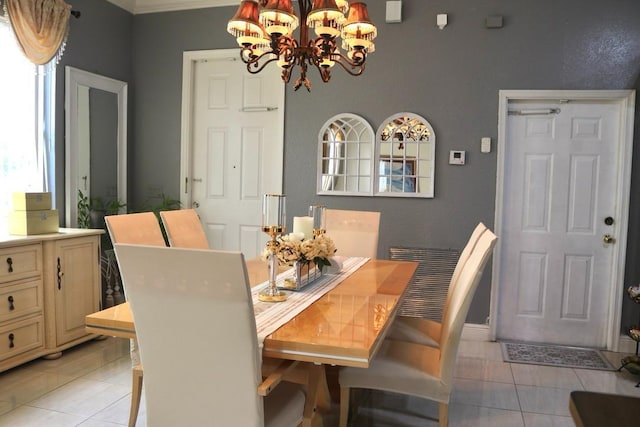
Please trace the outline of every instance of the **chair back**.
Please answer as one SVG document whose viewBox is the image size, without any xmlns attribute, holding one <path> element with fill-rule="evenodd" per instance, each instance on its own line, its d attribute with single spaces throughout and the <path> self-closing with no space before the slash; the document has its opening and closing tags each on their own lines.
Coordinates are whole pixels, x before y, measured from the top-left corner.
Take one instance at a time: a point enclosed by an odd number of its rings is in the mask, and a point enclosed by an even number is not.
<svg viewBox="0 0 640 427">
<path fill-rule="evenodd" d="M 138 213 L 105 216 L 105 220 L 112 243 L 121 243 L 138 244 L 158 246 L 167 246 L 164 238 L 157 218 L 154 213 L 148 212 Z"/>
<path fill-rule="evenodd" d="M 460 275 L 469 257 L 475 248 L 478 241 L 487 228 L 481 221 L 475 228 L 459 257 L 455 268 L 451 278 L 447 292 L 447 296 L 443 307 L 442 318 L 444 318 L 448 309 L 453 291 L 458 281 Z"/>
<path fill-rule="evenodd" d="M 494 248 L 497 238 L 491 230 L 487 229 L 482 234 L 463 267 L 450 299 L 448 309 L 442 321 L 442 327 L 440 339 L 440 376 L 443 382 L 451 386 L 456 359 L 463 326 L 472 300 L 486 264 Z"/>
<path fill-rule="evenodd" d="M 210 248 L 205 231 L 197 212 L 193 209 L 181 209 L 177 210 L 161 211 L 160 214 L 167 236 L 170 246 L 175 247 L 208 249 Z"/>
<path fill-rule="evenodd" d="M 326 209 L 325 214 L 325 227 L 327 235 L 334 241 L 337 249 L 336 255 L 341 256 L 354 256 L 376 258 L 377 254 L 379 232 L 380 212 L 346 210 Z"/>
<path fill-rule="evenodd" d="M 232 426 L 260 426 L 264 424 L 263 402 L 256 389 L 261 382 L 261 355 L 258 347 L 255 318 L 243 255 L 238 252 L 116 244 L 115 251 L 123 278 L 127 284 L 127 292 L 134 319 L 144 373 L 147 424 L 151 426 L 200 426 L 209 425 Z"/>
</svg>

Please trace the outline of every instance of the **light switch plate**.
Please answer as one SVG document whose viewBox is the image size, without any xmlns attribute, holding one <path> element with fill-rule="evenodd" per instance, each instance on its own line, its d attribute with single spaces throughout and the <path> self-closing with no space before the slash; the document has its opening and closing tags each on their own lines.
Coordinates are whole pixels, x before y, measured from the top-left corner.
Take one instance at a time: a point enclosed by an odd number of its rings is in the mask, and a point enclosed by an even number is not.
<svg viewBox="0 0 640 427">
<path fill-rule="evenodd" d="M 386 23 L 402 23 L 402 1 L 395 0 L 397 1 L 386 1 Z"/>
<path fill-rule="evenodd" d="M 439 28 L 441 30 L 448 25 L 448 15 L 446 14 L 437 14 L 437 20 L 436 18 L 437 24 L 437 25 Z"/>
<path fill-rule="evenodd" d="M 482 137 L 481 140 L 481 152 L 484 153 L 490 153 L 491 151 L 491 138 L 489 137 Z"/>
<path fill-rule="evenodd" d="M 449 164 L 454 165 L 464 165 L 465 163 L 466 152 L 464 151 L 452 150 L 450 152 L 449 160 Z"/>
</svg>

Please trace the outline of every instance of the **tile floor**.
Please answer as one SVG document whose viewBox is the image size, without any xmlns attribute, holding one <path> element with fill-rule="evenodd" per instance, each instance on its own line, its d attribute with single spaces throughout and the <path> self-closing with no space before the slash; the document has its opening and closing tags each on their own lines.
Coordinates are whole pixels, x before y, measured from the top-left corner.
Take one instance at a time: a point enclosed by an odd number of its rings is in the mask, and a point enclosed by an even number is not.
<svg viewBox="0 0 640 427">
<path fill-rule="evenodd" d="M 460 348 L 450 411 L 450 426 L 532 427 L 553 426 L 573 426 L 568 407 L 570 390 L 588 390 L 640 396 L 640 388 L 635 388 L 638 378 L 627 373 L 548 367 L 507 363 L 503 362 L 499 343 L 463 341 Z M 130 400 L 130 379 L 129 341 L 121 339 L 109 338 L 104 340 L 92 341 L 65 352 L 62 358 L 55 360 L 40 359 L 0 374 L 0 426 L 70 426 L 109 427 L 127 425 Z M 366 397 L 352 426 L 436 426 L 437 422 L 427 419 L 437 415 L 437 404 L 419 399 L 384 393 L 373 392 Z M 327 426 L 337 425 L 337 406 L 325 419 Z M 144 404 L 138 419 L 138 426 L 145 426 Z M 611 353 L 607 355 L 616 365 L 622 355 Z"/>
</svg>

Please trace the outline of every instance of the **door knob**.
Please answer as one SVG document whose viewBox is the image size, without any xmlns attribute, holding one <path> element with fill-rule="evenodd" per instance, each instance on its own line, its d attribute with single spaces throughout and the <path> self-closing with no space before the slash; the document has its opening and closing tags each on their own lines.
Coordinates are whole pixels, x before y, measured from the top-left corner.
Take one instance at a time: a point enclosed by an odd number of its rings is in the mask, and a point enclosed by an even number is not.
<svg viewBox="0 0 640 427">
<path fill-rule="evenodd" d="M 195 201 L 192 203 L 192 207 L 195 208 L 199 208 L 200 205 L 199 204 L 197 201 Z"/>
<path fill-rule="evenodd" d="M 606 244 L 611 244 L 615 243 L 615 238 L 612 236 L 608 234 L 605 234 L 603 237 L 603 242 Z"/>
</svg>

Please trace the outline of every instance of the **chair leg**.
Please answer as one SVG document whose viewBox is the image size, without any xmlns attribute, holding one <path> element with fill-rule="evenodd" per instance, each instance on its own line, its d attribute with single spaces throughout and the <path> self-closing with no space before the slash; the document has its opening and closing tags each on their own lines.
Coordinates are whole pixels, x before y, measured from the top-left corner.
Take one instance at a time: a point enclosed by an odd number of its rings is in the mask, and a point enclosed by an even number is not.
<svg viewBox="0 0 640 427">
<path fill-rule="evenodd" d="M 141 365 L 135 365 L 132 370 L 132 388 L 131 403 L 129 420 L 128 427 L 135 427 L 139 410 L 140 405 L 142 388 L 143 378 L 143 370 Z"/>
<path fill-rule="evenodd" d="M 346 387 L 340 387 L 340 410 L 339 427 L 347 427 L 348 418 L 349 412 L 350 388 Z"/>
<path fill-rule="evenodd" d="M 439 403 L 439 427 L 448 427 L 448 403 Z"/>
</svg>

